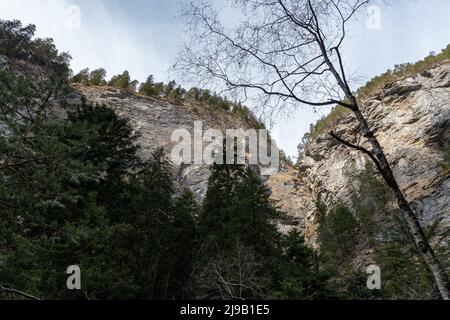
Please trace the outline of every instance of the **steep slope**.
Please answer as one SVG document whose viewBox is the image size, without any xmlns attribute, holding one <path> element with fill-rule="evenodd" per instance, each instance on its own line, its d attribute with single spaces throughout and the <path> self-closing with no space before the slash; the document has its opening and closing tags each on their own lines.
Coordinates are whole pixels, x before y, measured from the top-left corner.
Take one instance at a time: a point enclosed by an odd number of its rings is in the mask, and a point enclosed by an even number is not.
<svg viewBox="0 0 450 320">
<path fill-rule="evenodd" d="M 171 141 L 171 136 L 176 129 L 186 129 L 193 135 L 194 121 L 202 121 L 204 130 L 211 128 L 222 130 L 237 128 L 248 128 L 249 126 L 246 122 L 230 113 L 222 110 L 210 110 L 206 108 L 201 108 L 167 99 L 155 99 L 150 97 L 134 94 L 111 87 L 98 87 L 73 84 L 74 91 L 67 100 L 70 105 L 80 104 L 82 96 L 90 103 L 97 105 L 106 105 L 115 109 L 118 114 L 130 119 L 136 130 L 140 134 L 139 142 L 141 146 L 140 155 L 145 159 L 155 148 L 163 147 L 169 155 L 176 142 Z M 201 198 L 205 195 L 209 172 L 208 165 L 183 165 L 174 169 L 178 180 Z"/>
<path fill-rule="evenodd" d="M 136 131 L 140 136 L 138 141 L 141 146 L 140 155 L 145 160 L 155 148 L 163 147 L 169 155 L 176 142 L 171 141 L 172 133 L 178 129 L 186 129 L 193 135 L 194 122 L 201 121 L 204 130 L 211 128 L 224 132 L 228 129 L 248 129 L 254 127 L 248 120 L 230 111 L 212 107 L 204 103 L 192 103 L 163 98 L 154 98 L 107 86 L 87 86 L 79 84 L 72 84 L 68 94 L 64 94 L 64 104 L 58 99 L 51 99 L 47 118 L 60 118 L 66 116 L 66 108 L 70 109 L 81 103 L 83 99 L 92 104 L 110 106 L 120 115 L 130 119 Z M 301 207 L 297 205 L 298 198 L 294 191 L 287 199 L 283 190 L 295 185 L 296 177 L 296 171 L 285 162 L 281 154 L 280 174 L 270 181 L 273 187 L 273 199 L 281 204 L 281 209 L 289 215 L 281 223 L 285 231 L 295 226 L 300 226 L 299 217 L 297 213 Z M 173 174 L 181 185 L 189 188 L 196 196 L 200 200 L 205 196 L 209 174 L 209 165 L 183 165 L 173 167 Z M 37 83 L 47 78 L 47 73 L 43 68 L 25 61 L 12 59 L 0 55 L 0 67 L 18 76 L 22 76 Z M 280 177 L 284 177 L 293 183 L 282 183 L 278 189 L 278 183 L 272 184 Z M 2 124 L 0 120 L 0 130 L 2 130 Z"/>
<path fill-rule="evenodd" d="M 201 121 L 203 126 L 203 130 L 211 129 L 217 129 L 223 132 L 228 129 L 248 129 L 253 127 L 246 120 L 227 110 L 212 108 L 207 105 L 199 105 L 194 103 L 182 102 L 171 99 L 158 98 L 158 99 L 131 93 L 116 88 L 104 86 L 100 87 L 72 84 L 73 92 L 68 96 L 67 101 L 69 107 L 79 104 L 83 98 L 88 102 L 97 105 L 108 105 L 115 109 L 118 114 L 130 119 L 140 136 L 139 143 L 142 147 L 140 153 L 144 160 L 155 148 L 163 147 L 169 155 L 176 142 L 171 141 L 171 137 L 174 131 L 180 129 L 187 129 L 193 137 L 194 122 Z M 184 164 L 174 167 L 174 174 L 182 185 L 191 189 L 200 201 L 206 193 L 209 172 L 209 165 Z M 281 168 L 285 173 L 288 169 L 291 175 L 295 175 L 295 171 L 282 161 Z M 277 192 L 275 191 L 273 196 L 277 199 Z"/>
<path fill-rule="evenodd" d="M 363 102 L 363 111 L 385 151 L 397 178 L 408 199 L 420 215 L 421 223 L 426 227 L 441 217 L 446 224 L 450 224 L 450 174 L 441 171 L 438 164 L 442 159 L 442 147 L 450 142 L 450 64 L 446 63 L 419 75 L 400 80 L 385 86 L 382 90 L 368 96 Z M 358 151 L 350 149 L 340 144 L 328 135 L 326 131 L 307 144 L 300 156 L 299 167 L 305 192 L 299 192 L 298 195 L 308 210 L 302 213 L 306 219 L 305 234 L 310 243 L 316 244 L 317 228 L 312 200 L 319 192 L 329 201 L 340 199 L 349 204 L 351 196 L 357 191 L 356 175 L 363 170 L 368 159 Z M 331 129 L 349 141 L 368 147 L 363 137 L 359 135 L 353 115 L 348 115 L 333 124 Z M 395 203 L 388 203 L 384 211 L 380 213 L 381 230 L 386 219 L 395 207 Z"/>
<path fill-rule="evenodd" d="M 450 64 L 445 64 L 421 75 L 400 80 L 369 96 L 364 102 L 364 112 L 386 152 L 401 186 L 409 199 L 421 215 L 421 220 L 425 226 L 440 218 L 450 223 L 450 177 L 439 169 L 438 163 L 442 160 L 441 146 L 450 142 Z M 324 133 L 310 142 L 300 156 L 299 171 L 283 163 L 278 174 L 268 177 L 267 183 L 272 191 L 272 198 L 286 215 L 280 223 L 281 230 L 288 231 L 294 228 L 302 231 L 310 245 L 317 247 L 317 228 L 314 199 L 320 192 L 327 201 L 340 199 L 348 203 L 357 188 L 356 174 L 364 169 L 367 159 L 360 153 L 343 146 Z M 142 154 L 144 159 L 154 147 L 162 146 L 169 152 L 175 143 L 170 138 L 174 130 L 184 128 L 192 132 L 194 121 L 203 121 L 204 129 L 215 128 L 222 130 L 230 128 L 250 128 L 245 121 L 225 111 L 214 111 L 168 100 L 151 98 L 128 93 L 114 88 L 74 85 L 74 93 L 67 99 L 72 104 L 79 103 L 82 96 L 90 103 L 111 105 L 118 113 L 131 119 L 141 136 Z M 200 200 L 205 194 L 209 170 L 208 165 L 185 165 L 175 168 L 174 172 L 181 184 L 191 189 Z M 348 140 L 364 145 L 363 138 L 358 135 L 352 115 L 348 115 L 333 124 L 333 129 Z M 393 212 L 396 203 L 389 203 L 385 209 L 386 217 Z"/>
<path fill-rule="evenodd" d="M 423 225 L 428 225 L 440 218 L 450 225 L 450 176 L 439 169 L 438 163 L 442 160 L 442 147 L 450 142 L 450 64 L 446 63 L 419 75 L 397 81 L 370 95 L 364 101 L 364 112 L 387 154 L 401 187 L 420 214 Z M 267 178 L 267 184 L 272 191 L 272 198 L 286 215 L 279 225 L 284 232 L 294 228 L 301 231 L 310 245 L 317 247 L 317 222 L 314 202 L 317 194 L 321 193 L 327 201 L 339 199 L 349 203 L 357 187 L 356 175 L 364 169 L 367 159 L 360 153 L 343 146 L 327 135 L 326 131 L 307 144 L 300 155 L 298 170 L 281 161 L 280 172 Z M 245 120 L 229 112 L 163 98 L 156 99 L 105 86 L 99 87 L 72 84 L 73 91 L 65 98 L 69 107 L 78 104 L 84 97 L 89 103 L 110 105 L 118 114 L 129 118 L 140 135 L 141 155 L 145 159 L 155 147 L 163 147 L 169 154 L 175 143 L 170 140 L 174 130 L 183 128 L 193 132 L 194 121 L 202 121 L 204 130 L 213 128 L 221 130 L 252 127 Z M 205 196 L 210 167 L 206 165 L 183 165 L 174 168 L 174 174 L 180 183 L 194 192 L 199 200 Z M 333 123 L 333 129 L 346 139 L 364 145 L 363 138 L 358 135 L 352 115 L 347 115 Z M 16 73 L 38 78 L 42 77 L 42 69 L 25 63 L 12 63 L 5 57 L 0 55 L 0 63 L 5 68 L 13 68 Z M 395 203 L 387 203 L 384 214 L 389 217 L 395 207 Z M 63 116 L 62 108 L 54 107 L 52 114 L 58 117 Z"/>
</svg>

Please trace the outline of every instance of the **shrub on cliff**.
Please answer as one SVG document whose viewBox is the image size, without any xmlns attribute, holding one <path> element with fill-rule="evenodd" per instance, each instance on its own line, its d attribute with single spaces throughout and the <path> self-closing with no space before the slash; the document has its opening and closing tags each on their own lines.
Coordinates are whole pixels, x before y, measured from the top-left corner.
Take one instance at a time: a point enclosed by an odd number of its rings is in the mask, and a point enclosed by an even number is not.
<svg viewBox="0 0 450 320">
<path fill-rule="evenodd" d="M 53 40 L 49 38 L 44 39 L 40 38 L 33 39 L 36 29 L 35 25 L 22 26 L 22 23 L 18 20 L 0 20 L 0 55 L 5 55 L 10 58 L 28 61 L 29 62 L 40 66 L 52 71 L 63 72 L 68 75 L 68 65 L 71 57 L 66 53 L 59 53 L 54 44 Z"/>
<path fill-rule="evenodd" d="M 443 160 L 439 162 L 439 166 L 442 170 L 442 171 L 446 172 L 450 171 L 450 144 L 445 144 L 442 150 L 443 154 Z"/>
</svg>

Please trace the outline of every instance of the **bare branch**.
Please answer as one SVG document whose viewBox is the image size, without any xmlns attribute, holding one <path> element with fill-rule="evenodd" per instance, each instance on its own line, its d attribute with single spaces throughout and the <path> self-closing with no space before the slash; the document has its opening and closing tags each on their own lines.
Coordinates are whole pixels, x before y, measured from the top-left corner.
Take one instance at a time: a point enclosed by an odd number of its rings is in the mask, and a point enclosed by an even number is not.
<svg viewBox="0 0 450 320">
<path fill-rule="evenodd" d="M 0 292 L 4 292 L 12 294 L 17 294 L 29 299 L 34 300 L 41 300 L 41 299 L 34 296 L 26 293 L 19 290 L 18 290 L 11 288 L 6 287 L 2 285 L 0 285 Z"/>
</svg>

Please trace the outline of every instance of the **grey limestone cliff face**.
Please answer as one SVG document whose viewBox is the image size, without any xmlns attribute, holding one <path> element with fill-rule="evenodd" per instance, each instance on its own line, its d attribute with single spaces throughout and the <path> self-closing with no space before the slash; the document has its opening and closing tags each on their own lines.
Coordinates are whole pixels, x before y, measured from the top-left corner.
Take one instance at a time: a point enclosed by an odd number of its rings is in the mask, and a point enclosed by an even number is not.
<svg viewBox="0 0 450 320">
<path fill-rule="evenodd" d="M 438 163 L 442 160 L 442 146 L 450 141 L 450 64 L 444 64 L 422 75 L 397 81 L 367 98 L 363 103 L 363 111 L 386 153 L 401 187 L 419 214 L 423 224 L 427 225 L 440 218 L 450 225 L 450 177 L 439 169 Z M 327 201 L 339 199 L 349 202 L 353 191 L 357 190 L 356 175 L 363 170 L 368 159 L 363 155 L 340 144 L 325 133 L 319 136 L 306 145 L 300 157 L 298 169 L 283 164 L 279 173 L 268 177 L 266 182 L 272 192 L 272 198 L 285 214 L 278 227 L 285 232 L 295 228 L 302 232 L 310 245 L 317 247 L 317 230 L 314 201 L 317 194 L 321 193 Z M 68 98 L 69 104 L 78 103 L 83 95 L 90 103 L 110 105 L 121 115 L 129 118 L 140 135 L 141 155 L 145 159 L 155 147 L 164 147 L 169 153 L 175 143 L 170 140 L 174 129 L 185 128 L 192 133 L 194 121 L 203 121 L 204 129 L 213 128 L 221 130 L 232 128 L 249 128 L 244 121 L 227 112 L 206 112 L 170 101 L 134 95 L 109 87 L 89 87 L 74 85 L 74 93 Z M 187 165 L 174 166 L 174 173 L 181 184 L 189 188 L 202 200 L 206 192 L 209 173 L 209 165 Z M 351 114 L 333 124 L 333 130 L 346 139 L 363 146 L 368 146 L 359 134 L 355 120 Z M 391 202 L 386 210 L 387 215 L 396 205 Z"/>
<path fill-rule="evenodd" d="M 363 100 L 363 111 L 386 153 L 401 187 L 420 216 L 421 221 L 425 226 L 441 218 L 450 226 L 450 175 L 440 170 L 438 163 L 442 160 L 442 146 L 450 143 L 450 62 L 414 77 L 398 80 Z M 314 199 L 319 192 L 329 201 L 338 199 L 349 201 L 353 191 L 358 189 L 355 177 L 364 168 L 367 160 L 365 156 L 340 144 L 325 133 L 308 143 L 302 150 L 297 169 L 281 161 L 280 172 L 265 179 L 272 192 L 272 198 L 285 214 L 279 225 L 282 232 L 297 229 L 302 232 L 310 245 L 317 246 L 317 239 Z M 204 130 L 211 128 L 222 130 L 237 128 L 249 128 L 249 124 L 231 112 L 178 103 L 170 100 L 150 98 L 108 87 L 73 85 L 73 92 L 66 96 L 68 107 L 79 104 L 83 97 L 90 103 L 107 105 L 115 109 L 119 115 L 129 118 L 140 136 L 141 157 L 146 159 L 154 148 L 163 147 L 169 154 L 176 143 L 170 140 L 175 129 L 186 129 L 192 133 L 195 121 L 202 121 Z M 174 174 L 181 185 L 190 188 L 200 201 L 206 193 L 209 174 L 209 165 L 186 165 L 174 166 Z M 333 130 L 347 140 L 369 147 L 360 135 L 353 115 L 348 115 L 333 124 Z M 17 62 L 12 65 L 6 57 L 0 55 L 0 66 L 38 81 L 46 76 L 40 68 Z M 63 117 L 65 113 L 58 101 L 54 101 L 53 113 L 55 117 Z M 385 214 L 390 213 L 396 204 L 391 203 Z"/>
<path fill-rule="evenodd" d="M 172 133 L 178 129 L 187 129 L 193 136 L 194 122 L 201 121 L 204 130 L 211 128 L 224 132 L 228 129 L 246 129 L 250 128 L 248 123 L 230 112 L 219 110 L 210 110 L 206 107 L 191 106 L 185 103 L 179 104 L 174 101 L 161 99 L 155 99 L 130 93 L 111 87 L 104 87 L 86 86 L 74 84 L 72 93 L 67 97 L 66 101 L 70 107 L 81 103 L 82 98 L 95 105 L 106 105 L 112 107 L 119 115 L 129 119 L 140 136 L 138 142 L 141 146 L 140 155 L 143 159 L 147 158 L 155 148 L 162 147 L 169 155 L 176 142 L 171 141 Z M 286 232 L 294 228 L 303 231 L 305 225 L 303 213 L 309 211 L 304 208 L 310 202 L 304 202 L 304 198 L 298 196 L 298 187 L 305 188 L 298 184 L 297 171 L 285 162 L 283 153 L 281 153 L 280 169 L 278 174 L 268 177 L 263 177 L 272 191 L 272 198 L 280 208 L 283 213 L 283 217 L 279 222 L 280 229 Z M 209 165 L 182 164 L 173 166 L 173 173 L 180 185 L 188 188 L 197 196 L 198 200 L 202 200 L 206 193 L 210 169 Z"/>
<path fill-rule="evenodd" d="M 441 171 L 438 164 L 442 159 L 442 147 L 450 142 L 450 64 L 446 63 L 415 77 L 403 79 L 391 84 L 363 101 L 363 112 L 385 151 L 394 171 L 396 177 L 402 189 L 420 217 L 421 223 L 425 226 L 440 218 L 450 226 L 450 175 Z M 356 174 L 364 169 L 367 158 L 359 152 L 342 145 L 325 133 L 319 136 L 307 144 L 299 160 L 300 173 L 304 178 L 302 183 L 307 187 L 307 193 L 297 193 L 304 203 L 310 203 L 315 194 L 322 193 L 328 200 L 339 199 L 349 202 L 353 190 L 357 190 L 358 186 L 355 180 Z M 333 130 L 347 140 L 365 147 L 369 147 L 362 136 L 358 133 L 358 128 L 353 115 L 348 115 L 333 126 Z M 310 210 L 302 213 L 306 218 L 305 233 L 310 243 L 315 243 L 316 231 L 313 205 L 303 205 Z"/>
<path fill-rule="evenodd" d="M 87 102 L 97 105 L 106 105 L 111 107 L 121 116 L 128 118 L 139 135 L 140 155 L 144 160 L 157 148 L 162 147 L 169 156 L 177 141 L 172 141 L 171 137 L 175 130 L 186 129 L 193 137 L 194 122 L 201 121 L 203 130 L 211 128 L 221 130 L 240 128 L 248 128 L 248 124 L 230 112 L 220 110 L 212 112 L 204 108 L 199 108 L 169 100 L 157 99 L 130 93 L 111 87 L 102 87 L 73 85 L 74 92 L 67 99 L 68 105 L 75 105 L 80 103 L 83 96 Z M 177 180 L 184 186 L 188 188 L 201 200 L 206 194 L 209 173 L 209 166 L 205 164 L 200 165 L 190 164 L 182 164 L 173 168 Z"/>
</svg>

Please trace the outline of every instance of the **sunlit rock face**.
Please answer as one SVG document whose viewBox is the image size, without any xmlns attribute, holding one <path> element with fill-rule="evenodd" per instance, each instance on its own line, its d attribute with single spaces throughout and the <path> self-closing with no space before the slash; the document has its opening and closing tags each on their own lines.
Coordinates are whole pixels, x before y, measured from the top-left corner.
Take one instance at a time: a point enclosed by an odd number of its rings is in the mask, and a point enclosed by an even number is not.
<svg viewBox="0 0 450 320">
<path fill-rule="evenodd" d="M 407 198 L 420 216 L 421 223 L 426 226 L 440 218 L 450 225 L 450 176 L 441 171 L 438 164 L 442 159 L 442 147 L 450 142 L 450 64 L 446 63 L 421 75 L 400 80 L 369 96 L 363 103 L 363 112 L 385 151 L 388 159 L 392 166 L 396 177 Z M 303 199 L 298 201 L 303 207 L 311 210 L 297 213 L 303 217 L 305 234 L 311 244 L 316 245 L 316 228 L 314 216 L 314 206 L 309 204 L 316 194 L 321 193 L 328 201 L 339 199 L 349 202 L 354 190 L 358 188 L 355 177 L 365 166 L 367 159 L 363 154 L 340 144 L 328 135 L 324 133 L 308 143 L 301 154 L 299 162 L 300 174 L 303 178 L 301 183 L 308 192 L 298 192 L 298 196 Z M 371 148 L 359 133 L 357 124 L 353 115 L 348 115 L 333 126 L 333 130 L 345 139 L 366 147 Z M 380 212 L 380 228 L 387 227 L 383 225 L 383 215 L 388 216 L 396 206 L 395 203 L 389 203 L 384 212 Z"/>
<path fill-rule="evenodd" d="M 177 130 L 187 129 L 194 139 L 194 123 L 200 124 L 202 130 L 215 129 L 225 133 L 227 129 L 246 129 L 250 127 L 244 120 L 225 110 L 212 110 L 205 106 L 193 106 L 186 103 L 181 103 L 168 99 L 157 99 L 130 93 L 111 87 L 101 87 L 73 85 L 74 92 L 68 99 L 69 106 L 79 104 L 83 97 L 90 103 L 96 105 L 106 105 L 112 107 L 121 116 L 128 118 L 139 135 L 138 143 L 141 147 L 139 154 L 143 159 L 147 159 L 153 150 L 160 147 L 164 148 L 168 157 L 179 140 L 172 141 L 172 134 Z M 188 187 L 200 200 L 206 195 L 210 166 L 206 164 L 187 163 L 179 165 L 174 165 L 174 175 L 183 186 Z M 193 153 L 195 147 L 191 144 Z"/>
<path fill-rule="evenodd" d="M 363 104 L 363 111 L 386 153 L 401 187 L 419 214 L 422 225 L 428 225 L 440 218 L 450 226 L 450 176 L 441 171 L 438 164 L 442 159 L 442 146 L 450 142 L 450 62 L 411 78 L 402 79 L 367 97 Z M 325 132 L 303 147 L 297 167 L 290 166 L 281 158 L 279 172 L 264 179 L 271 191 L 273 200 L 284 214 L 278 225 L 284 233 L 296 228 L 303 234 L 310 245 L 318 249 L 314 199 L 320 192 L 325 201 L 341 200 L 348 202 L 358 187 L 356 175 L 365 168 L 366 157 L 360 153 L 341 145 Z M 164 99 L 155 99 L 126 92 L 110 87 L 72 85 L 72 91 L 66 95 L 63 108 L 60 99 L 52 101 L 49 117 L 64 117 L 67 110 L 86 99 L 89 103 L 111 106 L 119 115 L 129 118 L 139 136 L 140 156 L 145 160 L 156 147 L 163 147 L 169 155 L 176 142 L 171 141 L 171 134 L 178 129 L 186 129 L 193 134 L 194 121 L 202 121 L 203 129 L 213 128 L 221 130 L 250 127 L 248 123 L 231 112 L 196 106 Z M 180 185 L 188 188 L 201 200 L 206 195 L 209 173 L 209 165 L 182 164 L 173 167 L 173 173 Z M 333 124 L 332 130 L 344 138 L 366 147 L 370 147 L 359 134 L 355 119 L 351 114 Z M 0 66 L 37 81 L 46 78 L 42 68 L 19 62 L 12 64 L 5 56 L 0 56 Z M 377 217 L 380 229 L 389 228 L 388 217 L 393 213 L 396 205 L 392 200 Z M 370 249 L 361 242 L 358 246 L 362 256 L 370 260 Z M 0 130 L 6 131 L 0 120 Z"/>
<path fill-rule="evenodd" d="M 445 64 L 422 75 L 397 81 L 367 98 L 363 103 L 363 111 L 385 151 L 397 178 L 408 199 L 420 215 L 422 224 L 427 225 L 442 217 L 450 224 L 450 177 L 439 170 L 438 162 L 442 160 L 442 146 L 450 141 L 450 64 Z M 302 232 L 311 246 L 318 247 L 314 199 L 319 192 L 327 202 L 338 199 L 348 202 L 358 187 L 355 175 L 364 169 L 367 160 L 365 156 L 340 144 L 325 133 L 308 143 L 302 152 L 297 169 L 282 162 L 279 173 L 265 179 L 272 192 L 272 198 L 284 213 L 283 217 L 279 222 L 279 228 L 285 232 L 296 229 Z M 248 124 L 228 112 L 212 112 L 167 100 L 155 99 L 127 93 L 108 87 L 88 87 L 76 85 L 69 99 L 72 104 L 79 102 L 82 96 L 92 103 L 110 105 L 121 115 L 129 118 L 140 135 L 139 142 L 142 147 L 141 156 L 145 159 L 155 147 L 164 147 L 169 154 L 175 143 L 170 140 L 174 129 L 185 128 L 192 133 L 194 121 L 203 121 L 204 129 L 212 128 L 223 130 L 230 128 L 248 128 Z M 174 174 L 180 183 L 194 192 L 200 200 L 206 195 L 209 166 L 185 164 L 174 167 Z M 369 147 L 358 133 L 358 128 L 353 115 L 348 115 L 333 125 L 333 130 L 347 140 Z M 397 205 L 391 201 L 379 218 L 381 228 L 385 227 L 382 214 L 388 217 Z M 361 244 L 361 253 L 369 250 Z"/>
</svg>

